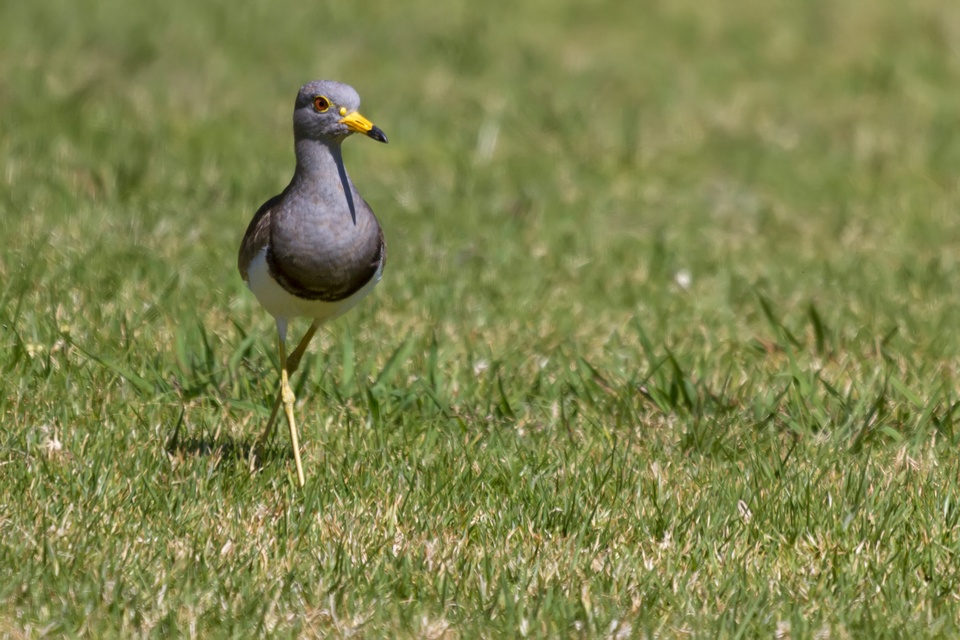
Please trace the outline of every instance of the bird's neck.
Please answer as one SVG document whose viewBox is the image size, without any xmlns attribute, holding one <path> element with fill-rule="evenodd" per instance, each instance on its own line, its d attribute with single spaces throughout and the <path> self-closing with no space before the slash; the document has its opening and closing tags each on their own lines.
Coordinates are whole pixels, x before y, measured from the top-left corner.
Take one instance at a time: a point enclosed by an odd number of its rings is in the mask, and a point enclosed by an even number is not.
<svg viewBox="0 0 960 640">
<path fill-rule="evenodd" d="M 295 148 L 297 164 L 291 186 L 306 186 L 315 184 L 319 181 L 327 181 L 334 177 L 339 179 L 345 188 L 350 183 L 343 162 L 340 141 L 321 141 L 310 139 L 298 139 L 295 144 Z"/>
<path fill-rule="evenodd" d="M 310 197 L 315 206 L 321 202 L 330 207 L 343 206 L 348 210 L 353 224 L 357 222 L 357 206 L 354 188 L 343 164 L 340 141 L 323 142 L 309 139 L 298 139 L 296 143 L 296 151 L 297 165 L 288 190 Z"/>
</svg>

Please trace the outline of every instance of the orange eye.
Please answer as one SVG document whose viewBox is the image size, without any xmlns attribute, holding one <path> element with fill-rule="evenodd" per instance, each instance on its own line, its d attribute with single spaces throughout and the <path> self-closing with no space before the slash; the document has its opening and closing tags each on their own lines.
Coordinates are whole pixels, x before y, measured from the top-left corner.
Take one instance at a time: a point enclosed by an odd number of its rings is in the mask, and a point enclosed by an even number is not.
<svg viewBox="0 0 960 640">
<path fill-rule="evenodd" d="M 330 103 L 328 99 L 324 96 L 316 96 L 314 99 L 314 107 L 315 111 L 320 112 L 324 112 L 330 107 Z"/>
</svg>

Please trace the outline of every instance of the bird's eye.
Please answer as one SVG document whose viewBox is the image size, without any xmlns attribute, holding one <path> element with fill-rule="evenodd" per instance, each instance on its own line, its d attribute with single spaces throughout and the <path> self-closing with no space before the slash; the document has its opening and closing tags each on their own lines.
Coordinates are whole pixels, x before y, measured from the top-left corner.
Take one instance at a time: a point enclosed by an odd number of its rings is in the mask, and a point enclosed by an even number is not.
<svg viewBox="0 0 960 640">
<path fill-rule="evenodd" d="M 330 103 L 328 99 L 324 96 L 316 96 L 314 99 L 314 107 L 315 111 L 320 112 L 324 112 L 330 107 Z"/>
</svg>

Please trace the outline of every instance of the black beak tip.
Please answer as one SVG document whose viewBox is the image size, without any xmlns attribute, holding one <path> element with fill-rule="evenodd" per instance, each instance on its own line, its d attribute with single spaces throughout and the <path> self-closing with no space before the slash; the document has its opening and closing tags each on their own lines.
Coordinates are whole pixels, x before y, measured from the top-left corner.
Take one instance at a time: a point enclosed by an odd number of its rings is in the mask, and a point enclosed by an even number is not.
<svg viewBox="0 0 960 640">
<path fill-rule="evenodd" d="M 369 137 L 382 143 L 387 143 L 388 139 L 382 130 L 378 126 L 373 126 L 371 130 L 367 133 L 368 137 Z"/>
</svg>

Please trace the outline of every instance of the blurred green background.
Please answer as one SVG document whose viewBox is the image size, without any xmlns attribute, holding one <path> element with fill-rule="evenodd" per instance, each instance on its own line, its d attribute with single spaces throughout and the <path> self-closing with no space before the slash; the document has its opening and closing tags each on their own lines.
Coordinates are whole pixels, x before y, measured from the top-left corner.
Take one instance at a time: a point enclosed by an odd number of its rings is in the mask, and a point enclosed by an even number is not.
<svg viewBox="0 0 960 640">
<path fill-rule="evenodd" d="M 49 634 L 474 636 L 899 635 L 954 635 L 958 629 L 958 400 L 960 244 L 960 5 L 943 0 L 544 2 L 105 2 L 0 3 L 0 207 L 6 240 L 0 248 L 0 565 L 0 633 L 30 637 Z M 386 229 L 389 262 L 377 292 L 317 340 L 298 383 L 308 486 L 293 490 L 283 436 L 259 473 L 247 472 L 247 448 L 262 424 L 277 383 L 272 323 L 234 271 L 237 245 L 254 210 L 289 181 L 293 166 L 290 114 L 298 86 L 316 77 L 338 79 L 358 88 L 364 113 L 389 135 L 387 147 L 354 138 L 344 145 L 348 171 Z"/>
</svg>

